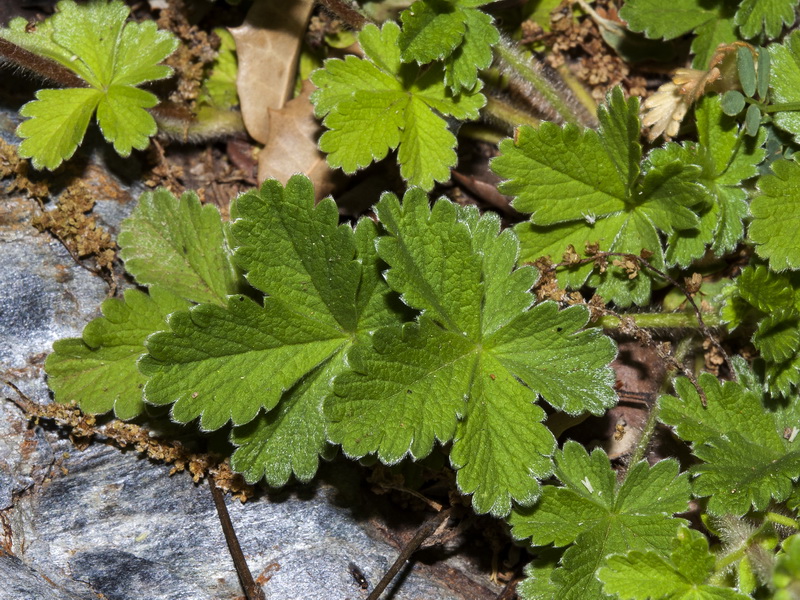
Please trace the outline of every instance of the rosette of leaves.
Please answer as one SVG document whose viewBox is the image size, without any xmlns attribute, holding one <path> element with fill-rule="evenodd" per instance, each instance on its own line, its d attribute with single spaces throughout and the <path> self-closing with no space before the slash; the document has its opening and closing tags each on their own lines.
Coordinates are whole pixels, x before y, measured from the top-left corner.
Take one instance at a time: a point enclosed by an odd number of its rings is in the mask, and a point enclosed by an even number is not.
<svg viewBox="0 0 800 600">
<path fill-rule="evenodd" d="M 72 156 L 83 138 L 93 113 L 104 136 L 121 156 L 129 156 L 133 148 L 144 149 L 157 130 L 156 122 L 147 110 L 159 102 L 154 94 L 136 87 L 144 83 L 169 77 L 173 69 L 160 63 L 177 48 L 178 41 L 170 32 L 159 30 L 154 22 L 127 22 L 130 10 L 123 2 L 99 0 L 78 4 L 72 0 L 63 0 L 56 5 L 56 13 L 44 21 L 31 26 L 22 18 L 12 20 L 8 28 L 0 29 L 1 38 L 32 54 L 54 62 L 76 75 L 75 83 L 83 83 L 83 87 L 68 87 L 64 89 L 44 89 L 37 92 L 35 100 L 23 106 L 19 113 L 28 119 L 19 125 L 16 134 L 24 140 L 19 147 L 20 156 L 31 159 L 36 168 L 53 169 Z M 50 70 L 41 68 L 36 70 L 45 76 Z"/>
</svg>

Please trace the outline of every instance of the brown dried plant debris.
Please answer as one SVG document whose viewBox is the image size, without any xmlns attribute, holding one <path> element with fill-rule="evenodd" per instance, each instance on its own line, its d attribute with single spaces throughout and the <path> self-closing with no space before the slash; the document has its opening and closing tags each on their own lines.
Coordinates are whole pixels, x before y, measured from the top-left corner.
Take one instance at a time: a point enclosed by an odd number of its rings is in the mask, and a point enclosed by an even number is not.
<svg viewBox="0 0 800 600">
<path fill-rule="evenodd" d="M 0 179 L 12 178 L 10 186 L 6 188 L 6 192 L 22 192 L 31 198 L 43 200 L 48 197 L 50 192 L 48 184 L 44 181 L 35 181 L 30 179 L 31 170 L 29 161 L 18 156 L 17 147 L 0 139 Z"/>
<path fill-rule="evenodd" d="M 189 23 L 186 17 L 187 10 L 184 0 L 171 0 L 167 9 L 162 10 L 157 21 L 158 27 L 173 32 L 182 42 L 176 51 L 165 62 L 175 70 L 176 78 L 176 90 L 170 95 L 169 100 L 194 112 L 196 100 L 200 93 L 204 74 L 216 58 L 220 43 L 218 36 L 213 33 L 208 33 Z"/>
<path fill-rule="evenodd" d="M 84 450 L 94 439 L 107 440 L 120 448 L 130 448 L 154 461 L 172 465 L 170 475 L 187 470 L 196 484 L 211 473 L 217 487 L 229 492 L 242 503 L 254 495 L 254 488 L 245 482 L 241 475 L 233 472 L 228 461 L 212 454 L 192 452 L 179 442 L 154 437 L 151 431 L 142 426 L 117 420 L 113 420 L 103 425 L 98 424 L 95 416 L 83 413 L 76 405 L 55 403 L 43 405 L 33 402 L 13 384 L 6 381 L 7 385 L 17 392 L 17 398 L 9 398 L 31 421 L 50 420 L 68 431 L 69 439 L 80 450 Z"/>
<path fill-rule="evenodd" d="M 116 256 L 116 244 L 109 233 L 98 224 L 95 217 L 89 215 L 95 204 L 94 194 L 82 180 L 74 180 L 61 194 L 54 209 L 46 211 L 40 199 L 41 212 L 32 218 L 32 225 L 41 231 L 48 231 L 60 240 L 77 260 L 92 256 L 100 269 L 111 270 Z"/>
<path fill-rule="evenodd" d="M 603 39 L 599 27 L 588 15 L 577 20 L 573 16 L 571 0 L 564 0 L 551 14 L 550 32 L 545 32 L 539 25 L 532 21 L 522 23 L 523 43 L 541 42 L 549 48 L 545 60 L 555 69 L 567 64 L 578 78 L 590 89 L 592 97 L 599 103 L 603 100 L 607 92 L 616 85 L 623 84 L 630 95 L 642 96 L 646 94 L 646 78 L 632 73 L 628 64 L 614 52 Z M 616 10 L 612 2 L 601 0 L 594 4 L 596 12 L 605 18 L 615 20 Z"/>
</svg>

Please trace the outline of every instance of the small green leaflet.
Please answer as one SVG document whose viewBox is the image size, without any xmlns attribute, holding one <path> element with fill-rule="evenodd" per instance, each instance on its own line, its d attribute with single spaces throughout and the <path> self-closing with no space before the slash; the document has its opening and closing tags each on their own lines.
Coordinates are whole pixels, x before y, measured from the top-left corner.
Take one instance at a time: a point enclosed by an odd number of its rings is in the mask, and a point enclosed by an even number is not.
<svg viewBox="0 0 800 600">
<path fill-rule="evenodd" d="M 313 186 L 305 176 L 292 176 L 285 188 L 273 179 L 236 199 L 231 209 L 235 261 L 253 287 L 266 294 L 263 305 L 243 295 L 230 296 L 227 305 L 203 304 L 175 314 L 169 319 L 170 330 L 150 336 L 147 343 L 149 354 L 142 367 L 149 378 L 144 390 L 146 401 L 160 405 L 172 404 L 172 419 L 183 423 L 199 417 L 201 429 L 216 430 L 230 421 L 238 427 L 255 421 L 250 427 L 234 430 L 232 439 L 240 448 L 233 458 L 237 468 L 255 481 L 263 475 L 272 485 L 282 485 L 292 471 L 302 480 L 308 480 L 316 470 L 317 455 L 327 448 L 319 405 L 333 377 L 346 366 L 342 355 L 373 328 L 397 322 L 400 314 L 391 309 L 374 247 L 378 228 L 368 219 L 362 220 L 355 231 L 348 225 L 338 225 L 338 210 L 331 199 L 314 206 Z"/>
<path fill-rule="evenodd" d="M 781 271 L 787 269 L 800 270 L 800 245 L 797 240 L 797 233 L 800 222 L 800 165 L 794 160 L 777 160 L 771 164 L 772 174 L 762 176 L 758 182 L 759 193 L 751 202 L 752 223 L 749 228 L 749 236 L 754 243 L 758 255 L 768 260 L 772 270 Z"/>
<path fill-rule="evenodd" d="M 687 509 L 690 493 L 687 475 L 679 475 L 677 461 L 664 460 L 651 467 L 643 461 L 632 466 L 621 486 L 617 490 L 615 473 L 605 452 L 598 449 L 589 454 L 580 444 L 569 440 L 555 456 L 555 474 L 564 487 L 545 486 L 540 500 L 533 506 L 514 509 L 509 518 L 513 536 L 518 539 L 528 539 L 535 546 L 569 546 L 557 566 L 554 562 L 547 568 L 534 569 L 533 581 L 522 586 L 530 590 L 526 598 L 545 598 L 544 589 L 553 592 L 552 598 L 568 600 L 590 600 L 607 598 L 601 591 L 595 573 L 611 554 L 628 550 L 653 551 L 663 556 L 669 551 L 671 542 L 683 520 L 671 516 Z"/>
<path fill-rule="evenodd" d="M 121 225 L 118 241 L 120 248 L 120 257 L 124 260 L 126 269 L 142 285 L 159 285 L 192 302 L 211 302 L 224 305 L 228 294 L 235 293 L 238 283 L 238 276 L 231 263 L 219 212 L 213 205 L 201 205 L 195 192 L 185 192 L 178 201 L 166 188 L 142 194 L 134 211 Z"/>
<path fill-rule="evenodd" d="M 776 590 L 773 600 L 794 600 L 800 581 L 800 534 L 794 534 L 782 542 L 782 552 L 778 554 L 776 564 L 772 577 L 773 585 Z"/>
<path fill-rule="evenodd" d="M 603 590 L 608 594 L 614 594 L 621 600 L 746 600 L 752 597 L 726 587 L 721 587 L 708 582 L 715 572 L 716 558 L 709 550 L 707 538 L 700 532 L 683 527 L 678 533 L 674 543 L 674 548 L 668 558 L 656 553 L 636 551 L 610 557 L 605 566 L 598 571 L 597 576 L 603 583 Z"/>
<path fill-rule="evenodd" d="M 548 255 L 557 262 L 570 244 L 581 252 L 587 244 L 599 243 L 600 250 L 639 255 L 643 248 L 652 252 L 650 263 L 660 270 L 666 264 L 658 231 L 669 234 L 676 230 L 695 230 L 701 225 L 697 212 L 705 209 L 713 199 L 700 181 L 701 167 L 684 161 L 674 144 L 654 151 L 642 162 L 638 99 L 625 101 L 621 88 L 615 88 L 608 96 L 607 105 L 599 107 L 600 130 L 580 129 L 573 125 L 559 127 L 552 123 L 542 123 L 538 130 L 525 125 L 519 128 L 514 140 L 504 140 L 500 145 L 501 155 L 492 161 L 492 169 L 505 180 L 498 189 L 515 197 L 513 206 L 519 211 L 532 213 L 530 221 L 516 227 L 522 246 L 522 261 L 529 261 Z M 622 306 L 649 303 L 651 283 L 650 275 L 642 272 L 632 279 L 621 269 L 612 266 L 604 273 L 590 275 L 591 264 L 560 271 L 561 285 L 578 288 L 588 280 L 603 298 Z"/>
<path fill-rule="evenodd" d="M 732 330 L 745 322 L 758 324 L 751 341 L 761 354 L 761 360 L 757 362 L 767 390 L 772 394 L 787 397 L 791 394 L 793 386 L 800 384 L 800 274 L 794 272 L 776 273 L 761 265 L 744 269 L 732 287 L 726 293 L 726 301 L 722 311 L 722 316 Z"/>
<path fill-rule="evenodd" d="M 236 82 L 238 71 L 238 66 L 235 40 L 227 29 L 219 27 L 212 30 L 220 39 L 220 47 L 217 55 L 203 81 L 201 92 L 197 100 L 199 105 L 206 105 L 223 110 L 227 110 L 239 104 Z"/>
<path fill-rule="evenodd" d="M 329 129 L 320 138 L 320 148 L 327 153 L 329 164 L 351 173 L 385 157 L 390 150 L 397 149 L 402 176 L 409 184 L 430 190 L 436 181 L 447 181 L 451 175 L 449 169 L 456 164 L 455 139 L 444 117 L 449 116 L 459 120 L 475 120 L 485 100 L 477 85 L 471 90 L 454 96 L 444 87 L 442 66 L 436 65 L 422 68 L 414 64 L 401 64 L 399 43 L 400 29 L 395 23 L 387 22 L 381 29 L 369 24 L 359 33 L 359 41 L 365 53 L 365 59 L 348 56 L 343 60 L 327 60 L 323 68 L 312 73 L 311 80 L 319 88 L 311 96 L 317 117 L 324 117 L 324 125 Z"/>
<path fill-rule="evenodd" d="M 586 411 L 598 414 L 614 402 L 613 374 L 607 365 L 616 353 L 612 342 L 597 331 L 581 331 L 589 318 L 585 308 L 576 306 L 560 312 L 552 301 L 529 308 L 534 300 L 528 291 L 537 276 L 530 267 L 515 269 L 519 244 L 511 231 L 500 232 L 499 218 L 488 214 L 478 219 L 477 211 L 460 209 L 447 200 L 438 200 L 431 211 L 426 195 L 416 188 L 406 194 L 401 205 L 395 196 L 386 193 L 375 209 L 387 234 L 379 239 L 378 254 L 390 266 L 385 278 L 411 308 L 423 311 L 417 322 L 377 330 L 371 347 L 357 347 L 347 355 L 353 372 L 340 375 L 324 405 L 330 439 L 342 445 L 346 455 L 359 457 L 373 453 L 390 465 L 409 455 L 419 459 L 429 454 L 435 442 L 455 441 L 450 456 L 461 492 L 472 495 L 475 511 L 506 515 L 513 499 L 527 505 L 539 495 L 538 479 L 550 473 L 554 437 L 540 422 L 545 413 L 534 403 L 538 394 L 559 409 L 574 414 Z"/>
<path fill-rule="evenodd" d="M 713 0 L 701 2 L 697 0 L 674 0 L 667 2 L 660 0 L 626 0 L 620 10 L 620 17 L 627 22 L 630 29 L 636 32 L 644 32 L 649 39 L 660 38 L 667 40 L 676 38 L 691 32 L 696 34 L 691 49 L 695 55 L 693 66 L 699 69 L 707 69 L 710 61 L 718 45 L 722 43 L 732 43 L 738 39 L 734 24 L 736 4 L 728 0 Z"/>
<path fill-rule="evenodd" d="M 751 39 L 764 32 L 768 38 L 775 38 L 779 37 L 784 26 L 792 26 L 797 18 L 795 12 L 800 0 L 742 0 L 736 14 L 735 22 L 739 29 L 740 33 L 744 39 Z"/>
<path fill-rule="evenodd" d="M 476 9 L 489 1 L 483 0 L 419 0 L 401 14 L 403 25 L 399 40 L 402 62 L 414 61 L 421 65 L 437 60 L 445 60 L 445 84 L 456 94 L 473 90 L 478 83 L 478 70 L 488 68 L 492 60 L 492 46 L 499 41 L 499 34 L 490 16 Z"/>
<path fill-rule="evenodd" d="M 137 369 L 137 362 L 146 351 L 144 344 L 145 338 L 152 333 L 166 328 L 166 318 L 170 313 L 186 308 L 189 303 L 165 289 L 155 286 L 150 288 L 150 296 L 138 290 L 125 290 L 124 300 L 108 299 L 102 305 L 103 316 L 92 321 L 85 327 L 82 337 L 58 340 L 53 345 L 54 351 L 48 357 L 45 364 L 49 384 L 58 403 L 76 402 L 83 412 L 97 414 L 112 411 L 121 419 L 129 419 L 137 416 L 143 411 L 142 390 L 146 379 Z"/>
<path fill-rule="evenodd" d="M 154 94 L 135 87 L 144 83 L 168 77 L 172 74 L 172 68 L 158 64 L 176 49 L 178 41 L 170 32 L 158 30 L 154 22 L 125 23 L 131 9 L 118 0 L 110 2 L 99 0 L 78 4 L 71 0 L 63 0 L 57 4 L 57 12 L 30 32 L 26 31 L 26 19 L 13 19 L 8 28 L 0 29 L 0 37 L 27 50 L 53 60 L 75 73 L 87 83 L 86 88 L 47 89 L 38 91 L 35 100 L 23 106 L 19 114 L 30 118 L 19 125 L 16 133 L 24 140 L 19 147 L 20 156 L 32 158 L 35 168 L 55 169 L 63 160 L 71 157 L 82 140 L 91 117 L 96 111 L 98 124 L 104 136 L 121 156 L 129 156 L 133 148 L 144 149 L 157 128 L 154 119 L 145 109 L 155 106 L 159 100 Z"/>
<path fill-rule="evenodd" d="M 693 468 L 693 493 L 699 497 L 709 496 L 707 511 L 713 515 L 743 515 L 751 509 L 765 510 L 771 501 L 781 502 L 791 494 L 794 481 L 800 476 L 800 448 L 797 441 L 790 441 L 784 437 L 785 421 L 782 414 L 790 409 L 780 407 L 771 412 L 766 410 L 760 395 L 736 382 L 721 383 L 715 376 L 704 372 L 698 379 L 707 399 L 707 407 L 703 406 L 697 390 L 685 377 L 676 380 L 675 387 L 679 397 L 663 396 L 659 401 L 661 406 L 660 419 L 665 423 L 674 427 L 678 436 L 692 443 L 693 454 L 704 462 Z"/>
<path fill-rule="evenodd" d="M 795 31 L 781 44 L 773 44 L 768 47 L 771 62 L 770 75 L 770 103 L 775 104 L 792 104 L 797 106 L 800 101 L 800 31 Z M 792 135 L 796 143 L 800 141 L 800 110 L 784 110 L 772 114 L 773 122 L 779 127 Z"/>
<path fill-rule="evenodd" d="M 720 256 L 733 250 L 744 235 L 743 219 L 748 215 L 747 192 L 743 189 L 742 182 L 757 175 L 759 165 L 765 157 L 764 143 L 766 139 L 766 131 L 761 129 L 757 137 L 741 137 L 736 119 L 723 114 L 719 95 L 704 96 L 698 103 L 695 111 L 699 143 L 685 143 L 681 147 L 671 144 L 667 146 L 678 157 L 686 163 L 693 163 L 702 166 L 702 182 L 710 192 L 711 202 L 707 207 L 699 212 L 700 222 L 698 229 L 675 231 L 668 239 L 666 257 L 668 263 L 686 267 L 694 260 L 702 257 L 709 242 L 715 254 Z"/>
</svg>

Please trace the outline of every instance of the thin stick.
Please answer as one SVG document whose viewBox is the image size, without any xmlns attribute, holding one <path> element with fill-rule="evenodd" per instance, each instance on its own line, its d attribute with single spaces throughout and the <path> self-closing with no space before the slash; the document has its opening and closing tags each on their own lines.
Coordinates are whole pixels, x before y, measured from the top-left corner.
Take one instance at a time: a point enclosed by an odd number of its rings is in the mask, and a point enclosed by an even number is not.
<svg viewBox="0 0 800 600">
<path fill-rule="evenodd" d="M 235 568 L 247 600 L 266 600 L 263 589 L 255 583 L 242 551 L 229 515 L 222 490 L 216 486 L 213 475 L 209 473 L 208 478 L 212 495 L 229 551 L 234 563 Z"/>
<path fill-rule="evenodd" d="M 438 527 L 443 522 L 451 515 L 451 509 L 449 508 L 440 512 L 421 526 L 403 549 L 397 559 L 368 596 L 366 600 L 378 600 L 382 593 L 393 579 L 405 565 L 412 555 L 419 547 Z"/>
<path fill-rule="evenodd" d="M 500 593 L 495 600 L 510 600 L 516 597 L 516 589 L 519 579 L 513 577 L 506 585 Z"/>
</svg>

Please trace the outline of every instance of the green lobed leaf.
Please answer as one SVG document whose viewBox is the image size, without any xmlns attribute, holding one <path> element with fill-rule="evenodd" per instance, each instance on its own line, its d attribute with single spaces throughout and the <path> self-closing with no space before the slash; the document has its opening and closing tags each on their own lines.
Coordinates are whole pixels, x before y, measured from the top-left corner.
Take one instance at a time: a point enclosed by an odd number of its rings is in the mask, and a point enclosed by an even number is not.
<svg viewBox="0 0 800 600">
<path fill-rule="evenodd" d="M 194 303 L 211 302 L 224 306 L 227 295 L 236 292 L 237 274 L 231 262 L 219 211 L 212 205 L 202 205 L 194 192 L 185 192 L 179 200 L 169 191 L 164 188 L 142 194 L 132 214 L 122 222 L 118 236 L 119 254 L 124 261 L 126 269 L 140 285 L 158 285 Z"/>
<path fill-rule="evenodd" d="M 355 347 L 347 356 L 353 371 L 336 378 L 333 395 L 325 399 L 324 412 L 329 421 L 328 435 L 352 457 L 375 453 L 384 463 L 395 463 L 408 454 L 418 459 L 430 453 L 435 442 L 455 439 L 451 456 L 461 491 L 472 495 L 476 511 L 504 515 L 511 509 L 511 500 L 530 504 L 539 493 L 538 479 L 550 473 L 549 457 L 554 444 L 552 436 L 540 423 L 545 413 L 534 404 L 537 394 L 564 411 L 600 413 L 613 402 L 612 375 L 606 365 L 614 356 L 613 342 L 596 332 L 580 331 L 588 317 L 582 306 L 559 312 L 553 302 L 527 309 L 534 302 L 529 290 L 536 276 L 531 268 L 514 269 L 519 247 L 511 231 L 501 233 L 498 217 L 460 208 L 442 199 L 429 209 L 426 194 L 410 189 L 401 205 L 394 196 L 386 193 L 375 209 L 387 235 L 380 239 L 377 252 L 390 266 L 385 279 L 409 306 L 423 312 L 417 323 L 377 330 L 371 347 Z"/>
<path fill-rule="evenodd" d="M 137 416 L 143 411 L 142 390 L 146 379 L 137 369 L 137 361 L 145 354 L 144 339 L 154 332 L 165 329 L 167 316 L 171 313 L 186 308 L 187 302 L 163 288 L 153 285 L 149 295 L 133 289 L 125 290 L 124 300 L 108 299 L 102 305 L 103 317 L 95 319 L 86 326 L 81 338 L 60 339 L 53 344 L 54 351 L 48 357 L 45 364 L 49 386 L 53 390 L 56 401 L 62 403 L 76 402 L 83 412 L 98 414 L 113 410 L 118 419 L 129 419 Z"/>
<path fill-rule="evenodd" d="M 673 551 L 668 558 L 656 553 L 636 551 L 610 557 L 605 566 L 599 569 L 597 576 L 602 582 L 604 593 L 615 595 L 621 600 L 745 600 L 751 597 L 728 587 L 722 587 L 710 582 L 715 571 L 716 557 L 709 551 L 707 538 L 701 533 L 684 527 L 678 532 Z"/>
<path fill-rule="evenodd" d="M 800 31 L 794 31 L 785 39 L 783 44 L 772 43 L 767 49 L 769 53 L 771 62 L 770 77 L 770 100 L 772 104 L 797 104 L 800 100 Z M 794 110 L 785 110 L 772 113 L 773 123 L 793 136 L 795 143 L 800 142 L 800 111 Z"/>
<path fill-rule="evenodd" d="M 642 162 L 639 134 L 638 99 L 625 100 L 621 89 L 615 88 L 599 111 L 600 132 L 568 125 L 562 128 L 546 122 L 537 129 L 525 126 L 518 129 L 515 139 L 500 142 L 501 155 L 492 161 L 492 169 L 505 180 L 499 187 L 502 192 L 516 197 L 513 204 L 517 210 L 531 213 L 531 222 L 519 225 L 516 230 L 521 239 L 523 260 L 528 261 L 547 255 L 557 261 L 570 244 L 581 251 L 587 244 L 599 244 L 599 250 L 637 254 L 646 249 L 653 253 L 650 262 L 657 268 L 664 268 L 664 256 L 659 234 L 696 228 L 700 222 L 697 212 L 707 207 L 711 199 L 708 191 L 699 180 L 700 167 L 670 149 L 654 151 Z M 593 275 L 589 282 L 605 298 L 621 306 L 649 302 L 651 282 L 649 273 L 640 273 L 633 278 L 619 268 L 611 267 L 605 273 Z M 585 267 L 559 272 L 560 284 L 578 288 L 586 281 L 591 268 Z"/>
<path fill-rule="evenodd" d="M 330 198 L 315 206 L 313 189 L 307 177 L 293 176 L 284 188 L 273 180 L 265 182 L 260 190 L 241 195 L 232 206 L 232 236 L 238 247 L 234 256 L 254 287 L 268 294 L 262 305 L 244 296 L 230 296 L 226 307 L 205 303 L 170 318 L 170 331 L 151 336 L 148 342 L 146 400 L 154 404 L 174 404 L 171 417 L 183 423 L 199 416 L 202 429 L 217 429 L 229 421 L 241 426 L 253 420 L 261 409 L 270 410 L 306 376 L 354 343 L 362 332 L 358 321 L 363 314 L 376 326 L 393 321 L 395 312 L 372 296 L 385 295 L 387 288 L 381 285 L 374 255 L 375 226 L 359 226 L 357 234 L 347 225 L 338 226 L 338 211 Z M 277 478 L 282 467 L 277 456 L 272 464 L 251 464 L 240 458 L 239 466 L 256 474 L 259 468 Z M 299 424 L 296 419 L 283 419 L 281 433 Z M 317 438 L 311 446 L 297 449 L 298 455 L 318 447 L 324 441 Z M 252 460 L 263 460 L 263 454 L 254 453 Z M 361 264 L 356 251 L 365 253 Z"/>
<path fill-rule="evenodd" d="M 228 30 L 222 27 L 217 27 L 212 31 L 220 38 L 220 47 L 217 55 L 207 72 L 203 80 L 201 93 L 198 97 L 198 104 L 203 104 L 224 110 L 227 110 L 239 104 L 238 93 L 236 83 L 238 68 L 235 40 Z"/>
<path fill-rule="evenodd" d="M 589 454 L 579 443 L 568 441 L 555 456 L 556 475 L 564 487 L 546 486 L 539 501 L 533 506 L 513 510 L 509 519 L 514 537 L 518 539 L 529 539 L 536 547 L 551 544 L 558 546 L 570 545 L 555 569 L 534 574 L 535 579 L 545 579 L 532 587 L 558 590 L 552 597 L 569 599 L 590 598 L 605 598 L 594 575 L 611 554 L 633 549 L 665 555 L 669 550 L 671 541 L 683 520 L 674 518 L 673 514 L 685 511 L 689 501 L 689 484 L 686 475 L 679 475 L 677 463 L 668 459 L 651 467 L 643 462 L 634 465 L 621 486 L 616 490 L 616 475 L 605 453 L 599 449 Z"/>
<path fill-rule="evenodd" d="M 753 219 L 749 229 L 749 236 L 755 244 L 758 255 L 768 260 L 771 268 L 776 271 L 788 269 L 800 269 L 800 247 L 797 243 L 796 233 L 800 220 L 800 165 L 796 161 L 778 160 L 772 163 L 773 174 L 760 177 L 758 184 L 759 193 L 751 202 L 751 211 Z"/>
<path fill-rule="evenodd" d="M 20 146 L 20 156 L 33 159 L 34 167 L 53 169 L 72 155 L 84 136 L 89 119 L 96 109 L 98 123 L 104 136 L 121 156 L 128 156 L 133 148 L 144 149 L 156 131 L 155 120 L 146 110 L 159 102 L 156 96 L 134 86 L 171 76 L 171 68 L 158 64 L 174 51 L 179 41 L 170 33 L 158 30 L 154 22 L 125 23 L 131 9 L 117 0 L 111 2 L 97 1 L 81 4 L 68 0 L 57 3 L 56 13 L 29 33 L 23 20 L 14 20 L 8 28 L 0 29 L 0 37 L 31 51 L 52 59 L 74 72 L 87 83 L 88 87 L 39 91 L 36 100 L 25 105 L 20 114 L 30 118 L 18 127 L 17 134 L 25 140 Z"/>
<path fill-rule="evenodd" d="M 478 71 L 490 67 L 493 57 L 492 47 L 499 42 L 500 37 L 492 18 L 484 12 L 476 10 L 465 10 L 466 34 L 463 41 L 448 58 L 445 64 L 444 83 L 456 94 L 467 93 L 474 89 L 479 84 Z"/>
<path fill-rule="evenodd" d="M 791 600 L 796 596 L 796 592 L 800 584 L 800 534 L 794 534 L 783 541 L 781 551 L 777 556 L 775 567 L 772 577 L 772 581 L 775 588 L 777 590 L 774 596 L 774 600 Z"/>
<path fill-rule="evenodd" d="M 736 13 L 735 22 L 741 34 L 744 39 L 751 39 L 759 35 L 763 32 L 770 38 L 778 38 L 784 26 L 792 26 L 796 19 L 795 11 L 799 0 L 743 0 Z"/>
<path fill-rule="evenodd" d="M 445 57 L 453 52 L 462 42 L 466 33 L 465 12 L 454 3 L 443 0 L 418 0 L 401 13 L 400 17 L 403 25 L 398 41 L 401 52 L 401 61 L 406 62 L 415 61 L 420 64 L 425 64 Z"/>
<path fill-rule="evenodd" d="M 449 177 L 449 168 L 456 163 L 455 145 L 456 140 L 443 117 L 448 116 L 461 120 L 475 120 L 485 100 L 477 84 L 473 89 L 454 96 L 444 87 L 442 66 L 434 65 L 423 69 L 413 64 L 401 64 L 399 42 L 400 28 L 389 21 L 380 29 L 370 24 L 360 32 L 359 39 L 366 56 L 364 60 L 349 56 L 344 60 L 327 60 L 323 69 L 313 72 L 311 79 L 318 88 L 311 97 L 317 117 L 324 117 L 324 124 L 328 129 L 320 139 L 320 148 L 327 153 L 329 164 L 350 173 L 386 156 L 389 151 L 397 149 L 402 176 L 411 184 L 430 190 L 436 181 L 446 181 Z"/>
<path fill-rule="evenodd" d="M 691 32 L 696 34 L 691 49 L 695 55 L 693 67 L 705 70 L 719 43 L 730 43 L 738 39 L 734 29 L 734 17 L 736 5 L 728 0 L 712 0 L 700 3 L 696 0 L 676 0 L 672 2 L 663 2 L 659 0 L 627 0 L 620 9 L 620 17 L 627 22 L 629 29 L 636 32 L 643 32 L 649 38 L 673 39 Z"/>
<path fill-rule="evenodd" d="M 706 510 L 713 515 L 744 515 L 751 507 L 763 511 L 772 499 L 779 502 L 787 498 L 800 471 L 800 450 L 783 437 L 783 427 L 778 424 L 780 410 L 771 413 L 766 411 L 759 395 L 735 382 L 722 383 L 714 376 L 703 372 L 698 380 L 707 400 L 707 407 L 702 405 L 698 392 L 686 378 L 677 379 L 675 386 L 679 397 L 663 396 L 659 401 L 661 407 L 660 418 L 664 423 L 674 426 L 679 437 L 693 443 L 693 454 L 705 462 L 691 469 L 694 475 L 693 492 L 700 497 L 710 496 Z"/>
</svg>

